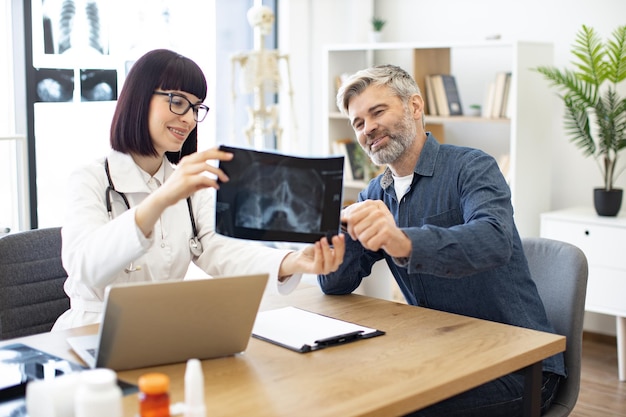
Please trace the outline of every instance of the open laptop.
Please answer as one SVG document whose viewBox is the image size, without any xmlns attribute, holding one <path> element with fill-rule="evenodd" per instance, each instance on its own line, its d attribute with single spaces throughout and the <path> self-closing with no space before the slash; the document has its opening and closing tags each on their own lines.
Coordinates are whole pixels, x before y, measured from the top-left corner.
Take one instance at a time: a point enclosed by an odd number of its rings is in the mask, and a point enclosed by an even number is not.
<svg viewBox="0 0 626 417">
<path fill-rule="evenodd" d="M 185 281 L 125 284 L 110 286 L 106 289 L 103 320 L 98 335 L 71 337 L 66 340 L 73 349 L 91 368 L 104 367 L 118 371 L 186 361 L 191 358 L 206 359 L 233 355 L 244 351 L 247 347 L 258 310 L 268 279 L 268 274 L 258 274 Z"/>
</svg>

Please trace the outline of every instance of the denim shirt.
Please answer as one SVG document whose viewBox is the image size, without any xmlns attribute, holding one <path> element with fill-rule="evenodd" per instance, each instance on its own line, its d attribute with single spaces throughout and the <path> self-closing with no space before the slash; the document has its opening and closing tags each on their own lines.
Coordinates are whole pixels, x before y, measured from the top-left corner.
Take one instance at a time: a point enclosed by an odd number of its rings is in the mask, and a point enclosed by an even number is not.
<svg viewBox="0 0 626 417">
<path fill-rule="evenodd" d="M 322 291 L 327 294 L 349 294 L 359 286 L 363 278 L 370 275 L 373 263 L 385 259 L 408 304 L 554 333 L 535 285 L 532 280 L 513 217 L 510 190 L 494 158 L 480 150 L 438 143 L 429 132 L 415 169 L 411 186 L 401 201 L 397 201 L 391 173 L 389 169 L 371 181 L 359 195 L 359 202 L 368 199 L 384 201 L 394 217 L 397 224 L 412 242 L 412 252 L 408 258 L 399 259 L 390 257 L 382 250 L 375 252 L 364 249 L 360 243 L 346 235 L 346 252 L 343 263 L 335 273 L 317 276 Z M 563 357 L 559 354 L 544 360 L 543 369 L 565 376 Z"/>
</svg>

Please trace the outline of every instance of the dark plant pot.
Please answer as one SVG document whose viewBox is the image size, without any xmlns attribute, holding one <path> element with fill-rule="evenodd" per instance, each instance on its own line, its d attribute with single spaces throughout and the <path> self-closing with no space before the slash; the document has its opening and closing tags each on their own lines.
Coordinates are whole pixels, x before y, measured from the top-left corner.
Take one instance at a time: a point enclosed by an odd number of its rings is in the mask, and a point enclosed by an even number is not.
<svg viewBox="0 0 626 417">
<path fill-rule="evenodd" d="M 623 195 L 623 189 L 617 189 L 607 190 L 603 188 L 596 188 L 594 191 L 594 206 L 598 215 L 603 216 L 615 216 L 619 213 L 621 206 Z"/>
</svg>

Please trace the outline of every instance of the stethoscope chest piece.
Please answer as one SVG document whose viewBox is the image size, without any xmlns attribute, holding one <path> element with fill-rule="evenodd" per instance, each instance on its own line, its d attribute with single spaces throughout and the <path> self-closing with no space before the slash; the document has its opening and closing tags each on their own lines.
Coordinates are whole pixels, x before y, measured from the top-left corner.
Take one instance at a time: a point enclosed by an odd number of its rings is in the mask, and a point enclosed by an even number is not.
<svg viewBox="0 0 626 417">
<path fill-rule="evenodd" d="M 202 245 L 197 236 L 193 236 L 195 237 L 191 238 L 189 244 L 191 253 L 195 256 L 197 257 L 201 255 L 203 250 L 202 249 Z"/>
</svg>

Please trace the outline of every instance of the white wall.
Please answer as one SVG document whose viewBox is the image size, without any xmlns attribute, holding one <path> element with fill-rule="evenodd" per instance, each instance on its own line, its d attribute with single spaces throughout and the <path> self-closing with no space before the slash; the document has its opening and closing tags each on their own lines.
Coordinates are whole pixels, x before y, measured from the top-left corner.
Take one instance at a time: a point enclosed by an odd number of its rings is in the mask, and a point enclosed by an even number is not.
<svg viewBox="0 0 626 417">
<path fill-rule="evenodd" d="M 322 55 L 323 45 L 330 43 L 352 43 L 367 40 L 370 20 L 373 8 L 373 0 L 280 0 L 278 14 L 279 18 L 278 39 L 279 50 L 289 55 L 294 89 L 294 99 L 295 115 L 298 125 L 297 132 L 286 131 L 284 141 L 295 138 L 297 144 L 290 147 L 292 151 L 307 154 L 323 154 L 325 149 L 322 126 L 322 92 L 324 87 L 322 81 L 324 72 Z"/>
<path fill-rule="evenodd" d="M 314 153 L 319 152 L 322 139 L 320 128 L 323 116 L 321 99 L 322 47 L 325 43 L 340 43 L 363 42 L 368 40 L 369 21 L 374 12 L 388 21 L 384 31 L 384 40 L 395 42 L 454 42 L 480 41 L 489 36 L 499 35 L 504 39 L 514 39 L 554 43 L 555 65 L 561 67 L 569 65 L 571 45 L 582 24 L 593 27 L 606 39 L 617 26 L 625 23 L 626 3 L 622 0 L 528 0 L 523 2 L 514 0 L 444 0 L 436 1 L 414 0 L 282 0 L 280 5 L 289 11 L 282 15 L 279 40 L 280 48 L 291 55 L 291 64 L 295 87 L 297 115 L 300 125 L 298 139 L 302 149 Z M 559 110 L 554 116 L 553 139 L 550 144 L 552 167 L 551 185 L 552 191 L 551 206 L 553 210 L 580 205 L 592 206 L 592 188 L 602 185 L 602 178 L 594 160 L 584 157 L 565 135 L 562 128 L 562 106 L 559 102 L 556 106 Z M 586 328 L 615 335 L 615 325 L 612 317 L 588 314 L 586 320 Z M 626 188 L 626 173 L 616 180 L 616 186 Z"/>
</svg>

